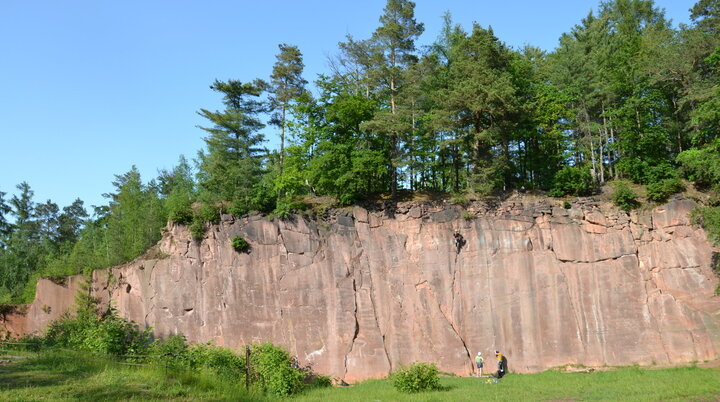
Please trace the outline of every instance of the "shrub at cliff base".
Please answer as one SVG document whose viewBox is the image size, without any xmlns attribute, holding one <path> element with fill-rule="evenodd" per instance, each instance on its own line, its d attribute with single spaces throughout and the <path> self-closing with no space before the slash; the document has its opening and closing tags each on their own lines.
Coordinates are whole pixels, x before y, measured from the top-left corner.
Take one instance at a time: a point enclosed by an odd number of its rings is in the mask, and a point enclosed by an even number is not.
<svg viewBox="0 0 720 402">
<path fill-rule="evenodd" d="M 227 348 L 208 344 L 188 344 L 184 336 L 180 335 L 175 335 L 155 340 L 150 349 L 150 355 L 154 355 L 157 363 L 168 367 L 186 369 L 194 371 L 206 371 L 232 381 L 237 381 L 245 376 L 245 362 L 244 357 Z"/>
<path fill-rule="evenodd" d="M 97 305 L 95 300 L 81 292 L 78 296 L 77 301 L 79 306 L 74 314 L 65 314 L 60 318 L 50 324 L 42 340 L 46 346 L 57 346 L 75 350 L 112 355 L 138 355 L 145 354 L 151 342 L 150 329 L 140 329 L 138 325 L 119 316 L 114 308 L 99 316 L 96 311 Z"/>
<path fill-rule="evenodd" d="M 300 371 L 292 366 L 290 357 L 286 351 L 280 347 L 267 343 L 253 345 L 251 348 L 250 361 L 254 378 L 253 383 L 257 382 L 268 393 L 277 396 L 285 396 L 297 393 L 304 387 L 304 374 Z"/>
<path fill-rule="evenodd" d="M 210 344 L 188 344 L 184 336 L 180 335 L 175 335 L 154 341 L 148 354 L 153 355 L 156 363 L 163 366 L 195 372 L 206 371 L 232 382 L 244 381 L 246 373 L 245 357 L 230 349 Z M 329 377 L 314 373 L 309 367 L 300 368 L 293 365 L 287 352 L 281 347 L 268 343 L 252 345 L 250 356 L 250 372 L 252 387 L 256 386 L 265 392 L 277 396 L 285 396 L 298 393 L 308 387 L 322 387 L 331 386 L 331 382 Z"/>
<path fill-rule="evenodd" d="M 413 393 L 425 391 L 437 390 L 441 388 L 438 374 L 439 372 L 435 364 L 421 363 L 415 363 L 409 366 L 402 367 L 390 376 L 393 385 L 398 391 L 406 393 Z"/>
</svg>

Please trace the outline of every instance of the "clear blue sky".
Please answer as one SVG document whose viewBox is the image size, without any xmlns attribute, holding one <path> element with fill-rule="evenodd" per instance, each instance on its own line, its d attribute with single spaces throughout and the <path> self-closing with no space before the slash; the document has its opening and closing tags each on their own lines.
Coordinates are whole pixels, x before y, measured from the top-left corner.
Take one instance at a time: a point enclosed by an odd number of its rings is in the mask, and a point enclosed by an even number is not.
<svg viewBox="0 0 720 402">
<path fill-rule="evenodd" d="M 363 40 L 376 28 L 386 0 L 345 1 L 341 0 L 270 1 L 110 0 L 0 0 L 0 191 L 16 195 L 15 185 L 26 180 L 35 192 L 36 203 L 51 199 L 63 208 L 79 196 L 88 206 L 106 204 L 101 194 L 111 192 L 114 175 L 124 173 L 136 164 L 145 182 L 157 176 L 158 169 L 173 167 L 181 154 L 192 160 L 203 146 L 204 132 L 195 126 L 207 124 L 195 112 L 201 108 L 213 110 L 221 108 L 219 96 L 208 88 L 214 79 L 247 81 L 269 76 L 280 43 L 296 44 L 304 54 L 306 79 L 312 82 L 319 73 L 328 73 L 327 57 L 337 54 L 337 44 L 348 34 Z M 416 0 L 416 18 L 426 26 L 419 44 L 429 44 L 437 38 L 445 11 L 451 11 L 454 21 L 469 30 L 473 21 L 492 27 L 500 40 L 517 49 L 528 43 L 549 51 L 554 49 L 561 34 L 570 30 L 592 9 L 597 10 L 599 0 L 444 0 Z M 655 0 L 675 26 L 689 21 L 689 11 L 695 0 Z M 278 142 L 273 128 L 265 129 L 271 149 Z"/>
</svg>

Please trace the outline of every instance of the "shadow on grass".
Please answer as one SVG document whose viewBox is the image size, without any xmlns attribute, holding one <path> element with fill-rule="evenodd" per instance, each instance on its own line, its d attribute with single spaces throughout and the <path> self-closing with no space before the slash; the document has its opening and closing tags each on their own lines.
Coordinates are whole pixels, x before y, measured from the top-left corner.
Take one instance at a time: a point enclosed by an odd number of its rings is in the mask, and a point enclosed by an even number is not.
<svg viewBox="0 0 720 402">
<path fill-rule="evenodd" d="M 77 359 L 71 356 L 47 355 L 40 355 L 36 357 L 7 363 L 0 366 L 0 390 L 6 390 L 22 388 L 50 386 L 63 384 L 70 380 L 79 380 L 94 375 L 104 368 L 105 364 L 98 361 L 77 365 Z"/>
</svg>

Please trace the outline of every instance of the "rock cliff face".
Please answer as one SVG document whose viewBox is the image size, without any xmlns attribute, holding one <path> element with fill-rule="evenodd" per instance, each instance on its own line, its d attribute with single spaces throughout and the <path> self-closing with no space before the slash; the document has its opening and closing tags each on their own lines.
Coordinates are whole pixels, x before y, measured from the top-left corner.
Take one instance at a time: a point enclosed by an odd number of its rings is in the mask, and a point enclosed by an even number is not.
<svg viewBox="0 0 720 402">
<path fill-rule="evenodd" d="M 112 302 L 125 317 L 152 327 L 157 336 L 182 333 L 192 342 L 208 342 L 234 347 L 253 342 L 270 341 L 284 345 L 304 363 L 312 363 L 315 370 L 352 381 L 385 376 L 396 367 L 416 361 L 435 361 L 441 370 L 464 375 L 472 371 L 471 357 L 479 350 L 489 357 L 496 348 L 506 353 L 511 371 L 530 372 L 573 362 L 590 366 L 701 361 L 720 357 L 720 298 L 713 296 L 719 281 L 712 271 L 714 251 L 702 230 L 690 225 L 688 216 L 695 203 L 679 199 L 651 211 L 627 214 L 585 199 L 566 209 L 542 200 L 529 202 L 509 201 L 495 205 L 476 203 L 464 210 L 440 203 L 411 203 L 388 207 L 339 211 L 327 221 L 311 221 L 298 216 L 294 221 L 270 221 L 258 215 L 237 219 L 225 216 L 220 224 L 210 228 L 201 242 L 193 241 L 184 226 L 169 226 L 159 246 L 166 258 L 140 260 L 94 274 L 92 290 L 106 302 Z M 71 302 L 77 285 L 72 281 L 64 287 L 45 281 L 38 286 L 38 299 L 21 315 L 7 315 L 5 328 L 17 333 L 37 331 Z M 233 236 L 243 236 L 251 245 L 249 253 L 238 253 L 230 247 Z M 455 250 L 451 235 L 457 228 L 467 241 L 459 254 Z"/>
</svg>

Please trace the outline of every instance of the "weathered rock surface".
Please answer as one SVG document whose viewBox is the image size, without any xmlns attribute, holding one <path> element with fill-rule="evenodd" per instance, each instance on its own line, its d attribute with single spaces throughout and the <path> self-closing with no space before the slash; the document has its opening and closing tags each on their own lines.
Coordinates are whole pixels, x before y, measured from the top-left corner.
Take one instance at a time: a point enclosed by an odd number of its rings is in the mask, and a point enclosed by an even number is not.
<svg viewBox="0 0 720 402">
<path fill-rule="evenodd" d="M 490 354 L 498 348 L 508 356 L 511 371 L 530 372 L 570 363 L 592 366 L 700 361 L 720 357 L 720 298 L 713 296 L 719 281 L 712 271 L 714 251 L 702 230 L 690 225 L 688 215 L 695 203 L 678 199 L 652 211 L 626 213 L 586 200 L 578 200 L 569 211 L 541 200 L 530 204 L 508 201 L 495 206 L 476 202 L 465 211 L 440 203 L 414 203 L 339 211 L 327 222 L 314 222 L 298 216 L 294 221 L 270 221 L 257 215 L 235 220 L 226 216 L 219 225 L 209 228 L 202 242 L 195 242 L 183 226 L 170 226 L 159 246 L 168 258 L 140 260 L 94 274 L 92 290 L 106 302 L 112 302 L 123 316 L 152 327 L 157 336 L 182 333 L 192 342 L 213 342 L 235 348 L 250 342 L 270 341 L 284 345 L 304 363 L 312 363 L 315 370 L 352 381 L 385 376 L 394 368 L 417 361 L 435 361 L 441 370 L 463 375 L 472 372 L 471 358 L 478 350 Z M 38 331 L 71 303 L 77 287 L 74 279 L 64 286 L 41 281 L 36 300 L 23 315 L 7 314 L 5 328 L 17 334 Z M 230 244 L 233 236 L 243 236 L 251 245 L 250 253 L 235 253 Z M 451 234 L 458 228 L 468 242 L 457 255 Z"/>
</svg>

